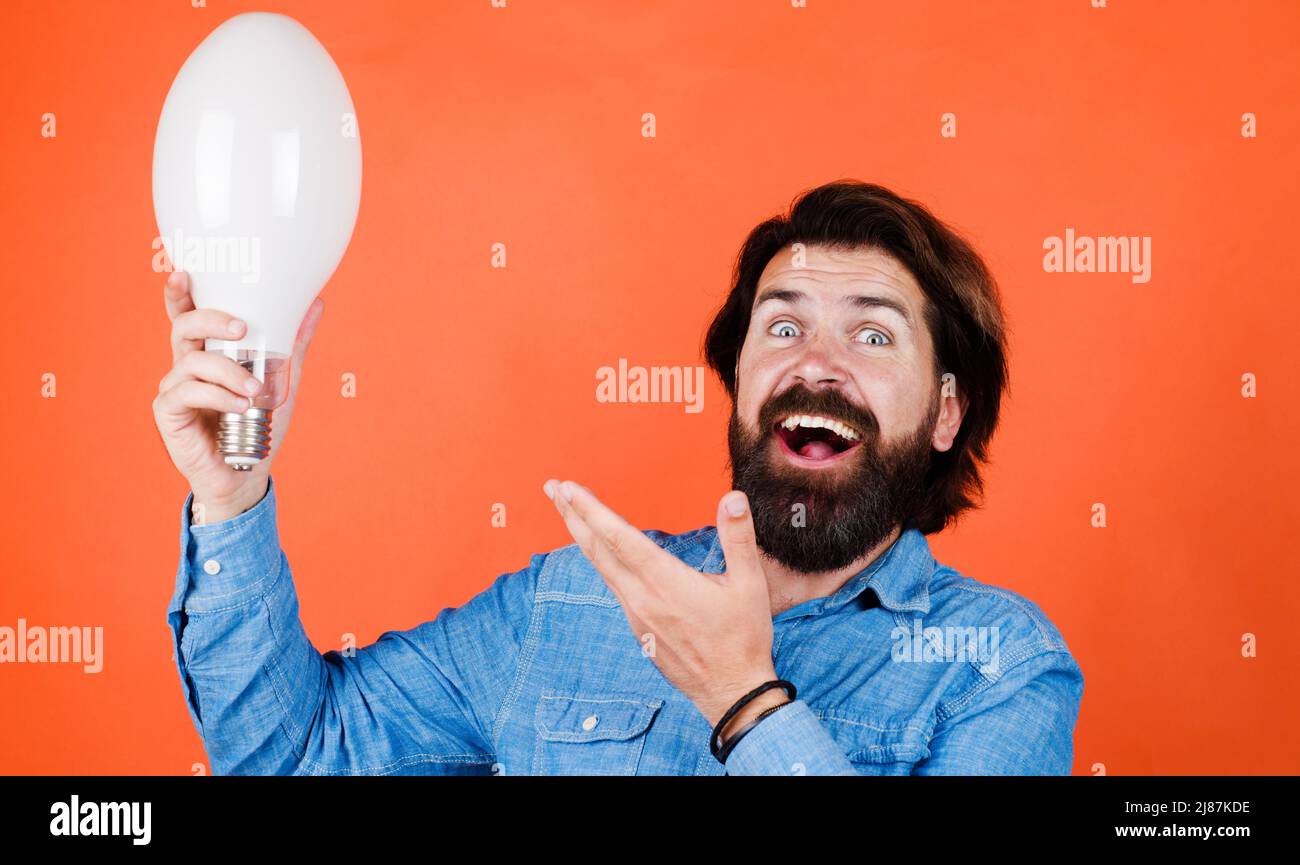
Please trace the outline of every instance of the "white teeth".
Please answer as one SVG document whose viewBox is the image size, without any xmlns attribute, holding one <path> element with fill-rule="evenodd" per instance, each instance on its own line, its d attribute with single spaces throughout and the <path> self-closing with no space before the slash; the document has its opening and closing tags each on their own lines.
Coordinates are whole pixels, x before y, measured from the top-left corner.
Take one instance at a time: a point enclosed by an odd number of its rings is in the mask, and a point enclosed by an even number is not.
<svg viewBox="0 0 1300 865">
<path fill-rule="evenodd" d="M 846 424 L 836 420 L 819 416 L 796 416 L 792 415 L 781 422 L 781 426 L 788 431 L 800 426 L 808 428 L 824 428 L 829 429 L 846 440 L 857 441 L 860 437 L 858 433 Z"/>
<path fill-rule="evenodd" d="M 858 434 L 846 425 L 835 420 L 831 428 L 840 436 L 848 440 L 854 441 L 858 439 Z"/>
</svg>

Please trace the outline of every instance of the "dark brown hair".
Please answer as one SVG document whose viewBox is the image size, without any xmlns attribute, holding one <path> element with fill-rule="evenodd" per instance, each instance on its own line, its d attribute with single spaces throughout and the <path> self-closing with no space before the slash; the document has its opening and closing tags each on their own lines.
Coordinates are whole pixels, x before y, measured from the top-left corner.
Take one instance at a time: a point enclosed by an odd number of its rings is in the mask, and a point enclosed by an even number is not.
<svg viewBox="0 0 1300 865">
<path fill-rule="evenodd" d="M 1002 394 L 1008 387 L 1005 323 L 995 280 L 971 245 L 919 203 L 901 197 L 879 185 L 845 179 L 818 187 L 798 196 L 786 214 L 770 218 L 751 231 L 736 259 L 731 291 L 709 327 L 704 346 L 706 358 L 734 402 L 736 395 L 736 366 L 748 329 L 758 281 L 765 267 L 780 250 L 795 242 L 844 250 L 873 249 L 889 254 L 910 271 L 927 298 L 924 318 L 933 340 L 938 378 L 953 373 L 958 394 L 966 399 L 966 410 L 952 449 L 933 453 L 923 501 L 908 523 L 928 535 L 947 527 L 963 510 L 973 507 L 983 490 L 979 467 L 988 460 L 988 443 L 997 425 Z"/>
</svg>

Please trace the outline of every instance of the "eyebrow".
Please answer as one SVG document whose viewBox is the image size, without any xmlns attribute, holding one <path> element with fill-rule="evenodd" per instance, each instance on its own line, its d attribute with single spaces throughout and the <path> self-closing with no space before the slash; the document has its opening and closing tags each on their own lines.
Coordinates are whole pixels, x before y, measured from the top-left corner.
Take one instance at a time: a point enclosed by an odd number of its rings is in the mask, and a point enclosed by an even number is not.
<svg viewBox="0 0 1300 865">
<path fill-rule="evenodd" d="M 861 309 L 876 308 L 890 309 L 900 315 L 909 327 L 914 328 L 915 324 L 910 311 L 905 305 L 890 297 L 878 295 L 851 295 L 842 299 Z M 755 310 L 760 305 L 769 301 L 783 301 L 791 304 L 795 304 L 808 298 L 806 293 L 793 289 L 768 289 L 760 293 L 755 303 Z"/>
</svg>

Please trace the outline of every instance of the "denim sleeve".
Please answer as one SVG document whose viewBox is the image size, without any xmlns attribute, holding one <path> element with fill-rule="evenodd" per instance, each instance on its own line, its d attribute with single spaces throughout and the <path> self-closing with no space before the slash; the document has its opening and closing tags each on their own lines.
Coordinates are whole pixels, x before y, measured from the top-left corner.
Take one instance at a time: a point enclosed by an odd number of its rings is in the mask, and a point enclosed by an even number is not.
<svg viewBox="0 0 1300 865">
<path fill-rule="evenodd" d="M 513 675 L 532 612 L 534 580 L 546 556 L 534 556 L 529 568 L 499 577 L 491 587 L 460 608 L 444 610 L 434 620 L 405 631 L 387 631 L 368 647 L 322 655 L 309 641 L 298 615 L 298 601 L 289 565 L 278 539 L 274 479 L 260 503 L 242 514 L 217 524 L 190 526 L 191 493 L 182 511 L 181 557 L 168 616 L 184 696 L 193 723 L 204 741 L 214 774 L 335 774 L 490 773 L 494 761 L 493 724 Z M 369 587 L 380 574 L 357 574 L 359 588 Z"/>
<path fill-rule="evenodd" d="M 726 769 L 728 775 L 857 775 L 846 755 L 807 705 L 799 699 L 781 707 L 765 718 L 740 740 L 727 758 Z"/>
<path fill-rule="evenodd" d="M 996 681 L 959 699 L 956 705 L 947 707 L 945 716 L 936 727 L 930 742 L 930 757 L 915 766 L 913 775 L 1070 775 L 1073 761 L 1073 736 L 1083 692 L 1083 675 L 1075 660 L 1066 650 L 1049 650 L 1034 655 L 1005 671 Z"/>
</svg>

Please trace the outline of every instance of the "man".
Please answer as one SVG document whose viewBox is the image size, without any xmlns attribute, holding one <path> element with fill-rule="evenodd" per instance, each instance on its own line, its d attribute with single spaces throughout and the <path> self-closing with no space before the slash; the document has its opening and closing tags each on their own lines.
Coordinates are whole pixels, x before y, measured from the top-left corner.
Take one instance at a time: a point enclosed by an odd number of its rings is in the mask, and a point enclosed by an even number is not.
<svg viewBox="0 0 1300 865">
<path fill-rule="evenodd" d="M 192 485 L 182 518 L 180 566 L 169 614 L 184 694 L 216 772 L 335 774 L 461 773 L 712 774 L 1069 774 L 1083 677 L 1058 630 L 1032 601 L 962 576 L 932 559 L 926 539 L 973 505 L 1007 377 L 1003 321 L 994 283 L 975 251 L 923 207 L 876 185 L 845 181 L 814 189 L 751 233 L 738 257 L 733 288 L 709 329 L 705 353 L 734 401 L 728 436 L 735 488 L 719 502 L 717 524 L 675 535 L 633 528 L 579 483 L 550 480 L 544 486 L 577 544 L 533 556 L 527 568 L 502 576 L 473 600 L 409 631 L 387 633 L 352 656 L 313 649 L 301 626 L 289 564 L 279 547 L 270 459 L 244 474 L 227 470 L 212 444 L 211 411 L 243 411 L 250 375 L 230 359 L 200 350 L 203 338 L 243 332 L 224 312 L 193 309 L 184 278 L 174 274 L 166 290 L 176 361 L 154 404 L 155 418 L 173 460 Z M 318 298 L 302 324 L 291 375 L 293 388 L 322 309 Z M 276 412 L 278 449 L 292 402 Z M 190 513 L 202 505 L 205 522 L 192 526 Z"/>
</svg>

